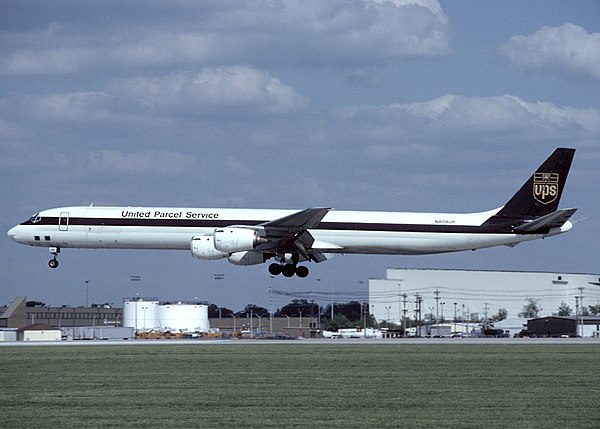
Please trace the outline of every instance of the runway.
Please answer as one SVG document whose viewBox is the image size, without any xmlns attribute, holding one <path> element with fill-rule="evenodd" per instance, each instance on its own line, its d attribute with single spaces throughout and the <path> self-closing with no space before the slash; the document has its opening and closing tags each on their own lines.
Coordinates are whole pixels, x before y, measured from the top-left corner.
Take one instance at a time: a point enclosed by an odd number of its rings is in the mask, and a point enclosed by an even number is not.
<svg viewBox="0 0 600 429">
<path fill-rule="evenodd" d="M 301 338 L 288 340 L 244 339 L 198 339 L 166 340 L 86 340 L 41 342 L 0 342 L 0 347 L 33 347 L 37 346 L 60 347 L 99 346 L 117 346 L 190 345 L 204 346 L 208 347 L 214 345 L 275 345 L 279 344 L 292 345 L 345 345 L 349 346 L 356 345 L 395 346 L 402 347 L 402 345 L 437 345 L 441 346 L 454 345 L 527 345 L 537 344 L 544 345 L 600 345 L 600 338 L 418 338 L 396 339 L 366 339 L 362 338 L 350 339 L 312 339 Z"/>
</svg>

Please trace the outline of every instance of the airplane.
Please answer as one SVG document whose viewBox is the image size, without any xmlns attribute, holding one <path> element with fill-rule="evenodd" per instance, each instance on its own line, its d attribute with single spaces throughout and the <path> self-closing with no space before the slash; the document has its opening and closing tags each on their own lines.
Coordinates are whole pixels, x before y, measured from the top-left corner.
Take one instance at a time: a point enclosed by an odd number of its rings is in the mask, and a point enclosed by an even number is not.
<svg viewBox="0 0 600 429">
<path fill-rule="evenodd" d="M 271 275 L 307 277 L 310 271 L 302 262 L 322 262 L 333 254 L 419 255 L 472 250 L 502 245 L 512 247 L 522 242 L 554 236 L 569 231 L 572 227 L 570 219 L 577 209 L 557 209 L 575 151 L 570 148 L 557 148 L 504 206 L 493 210 L 466 214 L 334 210 L 327 207 L 315 207 L 302 210 L 209 208 L 117 207 L 84 206 L 55 208 L 41 211 L 8 231 L 7 235 L 18 243 L 39 247 L 48 247 L 53 257 L 48 263 L 51 268 L 58 268 L 57 258 L 62 248 L 149 249 L 189 250 L 194 257 L 203 260 L 227 259 L 232 264 L 245 266 L 265 263 L 271 259 L 275 260 L 267 268 Z"/>
</svg>

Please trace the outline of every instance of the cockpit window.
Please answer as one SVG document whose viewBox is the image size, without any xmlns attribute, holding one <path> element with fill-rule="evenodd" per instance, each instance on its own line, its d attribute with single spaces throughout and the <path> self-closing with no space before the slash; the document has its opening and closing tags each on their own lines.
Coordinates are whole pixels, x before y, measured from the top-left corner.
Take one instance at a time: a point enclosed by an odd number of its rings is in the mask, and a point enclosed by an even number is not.
<svg viewBox="0 0 600 429">
<path fill-rule="evenodd" d="M 35 224 L 41 221 L 41 216 L 40 218 L 39 213 L 35 213 L 37 214 L 32 215 L 30 219 L 28 220 L 33 224 Z"/>
</svg>

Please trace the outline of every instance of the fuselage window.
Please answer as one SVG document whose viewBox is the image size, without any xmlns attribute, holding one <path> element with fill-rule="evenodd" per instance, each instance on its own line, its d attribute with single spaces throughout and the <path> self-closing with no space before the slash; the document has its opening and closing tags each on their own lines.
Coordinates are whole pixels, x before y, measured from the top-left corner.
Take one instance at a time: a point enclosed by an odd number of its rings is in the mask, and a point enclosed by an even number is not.
<svg viewBox="0 0 600 429">
<path fill-rule="evenodd" d="M 40 236 L 36 235 L 35 237 L 34 235 L 34 240 L 36 241 L 40 241 Z"/>
<path fill-rule="evenodd" d="M 46 236 L 44 237 L 45 241 L 50 241 L 51 240 L 50 236 Z"/>
</svg>

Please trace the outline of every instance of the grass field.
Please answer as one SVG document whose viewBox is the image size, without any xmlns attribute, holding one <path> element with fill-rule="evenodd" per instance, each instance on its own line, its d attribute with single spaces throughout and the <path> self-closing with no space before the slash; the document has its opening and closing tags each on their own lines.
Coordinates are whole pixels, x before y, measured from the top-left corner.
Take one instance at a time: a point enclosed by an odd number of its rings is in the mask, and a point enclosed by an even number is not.
<svg viewBox="0 0 600 429">
<path fill-rule="evenodd" d="M 323 428 L 600 428 L 600 347 L 596 345 L 485 345 L 346 344 L 305 344 L 291 342 L 287 344 L 230 344 L 45 347 L 0 347 L 0 428 L 192 428 L 280 428 L 284 427 Z"/>
</svg>

